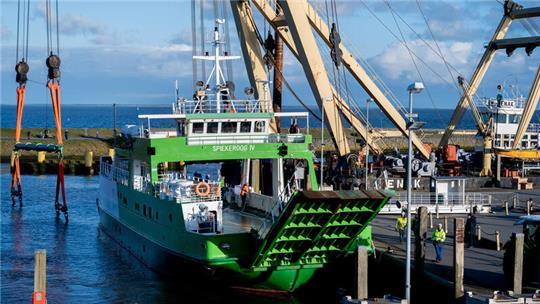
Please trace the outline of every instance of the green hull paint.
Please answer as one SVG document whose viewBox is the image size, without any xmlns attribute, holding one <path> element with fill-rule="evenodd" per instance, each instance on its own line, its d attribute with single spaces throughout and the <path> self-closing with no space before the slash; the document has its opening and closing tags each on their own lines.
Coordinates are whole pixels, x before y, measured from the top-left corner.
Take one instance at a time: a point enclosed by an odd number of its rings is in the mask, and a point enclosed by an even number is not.
<svg viewBox="0 0 540 304">
<path fill-rule="evenodd" d="M 316 269 L 284 269 L 260 272 L 241 268 L 235 260 L 221 263 L 197 260 L 188 255 L 183 255 L 158 245 L 155 241 L 149 239 L 120 222 L 103 210 L 99 210 L 101 228 L 118 243 L 146 265 L 154 270 L 171 275 L 180 274 L 184 276 L 195 275 L 198 279 L 215 280 L 221 280 L 227 284 L 237 286 L 246 286 L 256 288 L 278 290 L 293 291 L 310 280 Z"/>
<path fill-rule="evenodd" d="M 99 214 L 103 229 L 138 258 L 153 269 L 178 272 L 190 269 L 203 273 L 211 280 L 221 279 L 228 284 L 280 290 L 293 291 L 309 281 L 318 268 L 327 267 L 334 260 L 353 253 L 356 246 L 361 245 L 371 246 L 371 231 L 369 224 L 388 200 L 391 194 L 375 191 L 299 191 L 287 202 L 268 231 L 263 234 L 256 230 L 233 233 L 200 233 L 188 231 L 183 212 L 184 203 L 159 198 L 155 189 L 145 192 L 135 190 L 133 174 L 126 181 L 116 183 L 107 177 L 100 177 L 102 207 Z M 148 164 L 151 181 L 158 181 L 158 164 L 166 162 L 194 162 L 258 159 L 302 159 L 307 163 L 308 189 L 317 189 L 312 153 L 308 148 L 312 138 L 306 134 L 304 142 L 235 144 L 189 145 L 185 137 L 151 139 L 141 138 L 135 140 L 131 149 L 117 149 L 116 155 L 129 160 L 128 172 L 135 171 L 133 159 Z M 288 146 L 286 155 L 280 154 L 280 148 L 284 145 Z"/>
</svg>

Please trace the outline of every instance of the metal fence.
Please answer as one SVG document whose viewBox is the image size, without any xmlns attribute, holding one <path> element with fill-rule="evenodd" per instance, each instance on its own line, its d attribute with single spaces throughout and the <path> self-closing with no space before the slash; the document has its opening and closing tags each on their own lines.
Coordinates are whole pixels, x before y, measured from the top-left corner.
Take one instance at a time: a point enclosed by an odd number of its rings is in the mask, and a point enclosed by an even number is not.
<svg viewBox="0 0 540 304">
<path fill-rule="evenodd" d="M 189 114 L 212 113 L 250 113 L 271 112 L 270 102 L 257 100 L 224 100 L 206 99 L 202 98 L 198 100 L 181 100 L 174 104 L 173 105 L 173 112 L 177 114 Z"/>
</svg>

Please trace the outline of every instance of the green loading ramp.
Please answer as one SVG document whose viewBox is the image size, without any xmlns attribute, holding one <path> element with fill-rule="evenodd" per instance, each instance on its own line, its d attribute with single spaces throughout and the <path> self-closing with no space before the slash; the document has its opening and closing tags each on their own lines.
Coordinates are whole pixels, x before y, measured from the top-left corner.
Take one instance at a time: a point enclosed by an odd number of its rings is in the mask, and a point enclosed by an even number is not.
<svg viewBox="0 0 540 304">
<path fill-rule="evenodd" d="M 343 255 L 354 251 L 357 238 L 361 233 L 371 222 L 381 209 L 388 201 L 393 193 L 384 191 L 344 191 L 304 191 L 298 192 L 292 197 L 275 224 L 264 239 L 252 264 L 253 269 L 266 269 L 270 267 L 315 267 L 328 262 L 338 255 Z"/>
</svg>

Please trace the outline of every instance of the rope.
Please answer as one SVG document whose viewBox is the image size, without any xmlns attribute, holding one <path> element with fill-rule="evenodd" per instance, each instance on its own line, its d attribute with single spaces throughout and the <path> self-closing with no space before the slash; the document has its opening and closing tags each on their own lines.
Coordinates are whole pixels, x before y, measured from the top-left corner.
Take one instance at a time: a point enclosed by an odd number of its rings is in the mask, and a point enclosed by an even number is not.
<svg viewBox="0 0 540 304">
<path fill-rule="evenodd" d="M 320 117 L 304 103 L 287 80 L 283 74 L 282 70 L 279 67 L 274 69 L 279 73 L 282 78 L 282 80 L 285 85 L 289 90 L 295 99 L 310 113 L 313 117 L 319 121 L 322 121 Z M 252 12 L 250 7 L 248 6 L 249 13 L 251 18 L 249 18 L 252 25 L 255 30 L 255 33 L 260 45 L 264 48 L 264 41 L 253 18 Z M 270 59 L 274 67 L 276 66 L 274 59 L 272 54 L 269 54 L 268 58 Z"/>
<path fill-rule="evenodd" d="M 26 7 L 27 5 L 26 23 L 26 38 L 25 53 L 25 57 L 28 62 L 28 50 L 29 32 L 29 28 L 30 10 L 30 0 L 28 0 L 27 3 Z"/>
<path fill-rule="evenodd" d="M 419 10 L 424 20 L 429 32 L 436 46 L 441 58 L 443 61 L 456 88 L 458 92 L 460 92 L 459 87 L 458 83 L 457 85 L 457 80 L 454 76 L 451 70 L 451 66 L 445 57 L 430 26 L 426 16 L 421 8 L 419 0 L 416 0 L 416 3 Z"/>
<path fill-rule="evenodd" d="M 19 61 L 19 41 L 20 23 L 20 0 L 18 0 L 17 13 L 17 23 L 16 48 L 16 65 Z"/>
<path fill-rule="evenodd" d="M 57 37 L 56 37 L 57 55 L 60 56 L 60 55 L 59 48 L 60 50 L 59 44 L 60 46 L 59 39 L 59 13 L 58 4 L 58 0 L 56 0 L 56 33 Z"/>
<path fill-rule="evenodd" d="M 403 43 L 399 37 L 374 13 L 364 1 L 365 0 L 360 0 L 364 5 L 372 16 L 401 44 L 403 44 Z M 430 71 L 444 82 L 450 85 L 452 85 L 453 84 L 443 77 L 437 72 L 419 56 L 413 51 L 411 50 L 412 54 L 416 57 L 416 59 L 423 63 Z"/>
<path fill-rule="evenodd" d="M 402 39 L 402 42 L 406 48 L 417 73 L 423 83 L 426 83 L 415 60 L 411 50 L 407 43 L 404 35 L 395 16 L 394 11 L 390 4 L 387 0 L 385 0 L 385 2 L 389 9 Z M 440 112 L 436 106 L 431 93 L 428 87 L 426 87 L 426 91 L 434 109 L 435 109 L 439 119 L 442 120 L 442 118 L 440 114 Z"/>
</svg>

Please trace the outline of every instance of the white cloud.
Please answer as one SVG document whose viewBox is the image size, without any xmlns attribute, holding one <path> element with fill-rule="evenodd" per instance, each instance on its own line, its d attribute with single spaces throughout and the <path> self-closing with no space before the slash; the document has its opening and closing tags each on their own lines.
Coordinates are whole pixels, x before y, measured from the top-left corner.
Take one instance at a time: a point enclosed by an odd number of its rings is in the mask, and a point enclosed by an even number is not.
<svg viewBox="0 0 540 304">
<path fill-rule="evenodd" d="M 418 73 L 405 46 L 395 43 L 389 46 L 380 54 L 370 59 L 370 62 L 374 63 L 376 71 L 381 71 L 387 77 L 393 80 L 400 79 L 406 79 L 410 81 L 418 79 Z M 430 82 L 439 84 L 453 81 L 450 77 L 443 60 L 433 51 L 420 40 L 412 40 L 407 43 L 408 47 L 416 54 L 415 61 L 420 71 L 425 78 L 429 76 Z M 458 71 L 463 74 L 469 71 L 474 54 L 473 49 L 473 44 L 469 42 L 438 42 L 440 48 L 447 62 Z M 435 45 L 433 41 L 426 41 L 429 43 L 436 49 Z M 429 69 L 433 70 L 444 79 L 441 79 Z M 453 71 L 454 77 L 458 74 Z M 424 62 L 423 64 L 420 59 Z"/>
<path fill-rule="evenodd" d="M 60 15 L 59 30 L 62 35 L 72 36 L 76 36 L 80 35 L 90 37 L 90 41 L 95 44 L 103 45 L 104 44 L 119 44 L 119 35 L 101 23 L 93 21 L 84 15 L 76 14 L 63 14 L 65 15 Z M 47 15 L 45 3 L 43 2 L 38 2 L 34 11 L 34 15 L 39 18 L 46 20 Z M 51 12 L 51 17 L 54 21 L 56 19 L 54 8 Z M 55 25 L 53 22 L 53 28 Z"/>
</svg>

